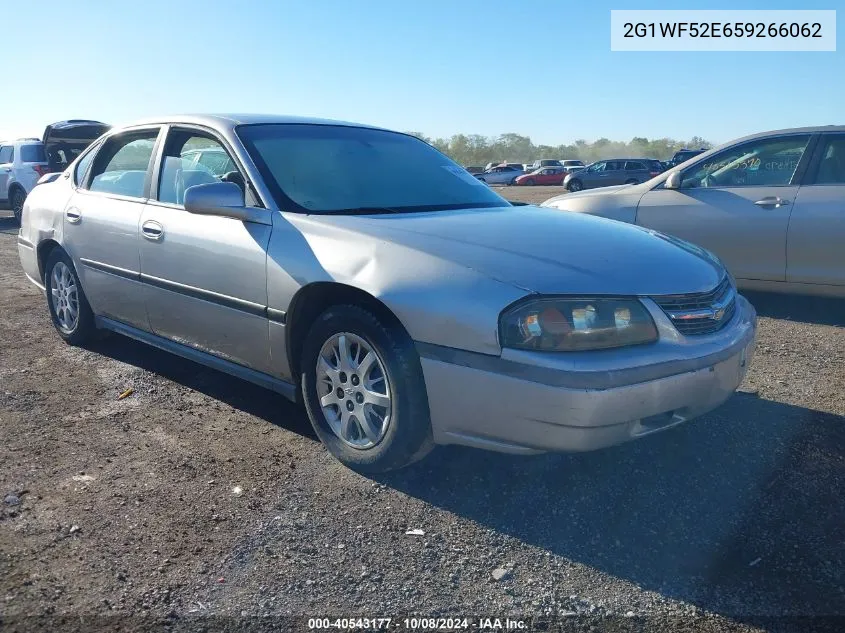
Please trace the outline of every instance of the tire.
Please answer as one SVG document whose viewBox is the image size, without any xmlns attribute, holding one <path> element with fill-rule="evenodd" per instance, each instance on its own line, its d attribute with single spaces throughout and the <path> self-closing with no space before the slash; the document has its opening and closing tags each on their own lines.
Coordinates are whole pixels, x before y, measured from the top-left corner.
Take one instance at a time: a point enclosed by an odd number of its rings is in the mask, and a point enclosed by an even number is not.
<svg viewBox="0 0 845 633">
<path fill-rule="evenodd" d="M 419 358 L 409 335 L 399 325 L 386 325 L 366 309 L 353 305 L 340 305 L 329 308 L 316 319 L 303 345 L 300 382 L 307 414 L 318 437 L 333 456 L 350 469 L 364 473 L 379 473 L 404 467 L 425 456 L 433 447 L 427 395 Z M 340 346 L 345 344 L 350 361 L 343 366 L 337 361 Z M 361 367 L 369 354 L 374 354 L 374 359 L 360 375 L 355 370 L 355 366 Z M 375 423 L 369 424 L 351 421 L 354 415 Z M 374 404 L 378 400 L 384 403 L 384 395 L 388 395 L 387 406 Z M 365 401 L 376 394 L 382 394 L 370 403 Z M 368 381 L 372 389 L 365 388 Z M 363 432 L 366 425 L 370 433 Z"/>
<path fill-rule="evenodd" d="M 56 248 L 49 255 L 45 269 L 44 280 L 51 319 L 56 330 L 64 341 L 72 345 L 81 345 L 95 338 L 97 332 L 93 314 L 71 259 L 61 248 Z M 73 306 L 76 306 L 76 320 L 73 319 Z M 75 290 L 71 290 L 71 281 Z"/>
<path fill-rule="evenodd" d="M 583 190 L 583 183 L 578 179 L 574 179 L 569 182 L 566 188 L 571 192 L 575 192 Z"/>
<path fill-rule="evenodd" d="M 516 178 L 514 178 L 508 183 L 510 186 L 514 186 L 518 184 Z"/>
<path fill-rule="evenodd" d="M 625 181 L 625 184 L 638 184 L 638 180 L 633 178 Z"/>
<path fill-rule="evenodd" d="M 19 187 L 15 186 L 12 190 L 9 199 L 10 205 L 15 220 L 19 227 L 22 222 L 22 216 L 23 208 L 26 197 L 26 193 Z"/>
<path fill-rule="evenodd" d="M 526 181 L 524 181 L 524 184 L 528 186 L 532 186 L 536 184 L 536 183 L 534 179 L 526 179 Z"/>
</svg>

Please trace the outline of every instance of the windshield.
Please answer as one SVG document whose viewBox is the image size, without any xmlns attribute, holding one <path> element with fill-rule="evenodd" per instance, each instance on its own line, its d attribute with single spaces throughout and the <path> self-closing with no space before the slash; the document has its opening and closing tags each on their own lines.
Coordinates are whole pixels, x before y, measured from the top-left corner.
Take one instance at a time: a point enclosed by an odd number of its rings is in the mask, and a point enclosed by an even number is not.
<svg viewBox="0 0 845 633">
<path fill-rule="evenodd" d="M 502 207 L 510 204 L 465 170 L 434 148 L 413 136 L 373 129 L 333 125 L 286 124 L 242 125 L 236 130 L 282 210 L 306 213 L 330 213 L 386 211 L 391 212 Z"/>
</svg>

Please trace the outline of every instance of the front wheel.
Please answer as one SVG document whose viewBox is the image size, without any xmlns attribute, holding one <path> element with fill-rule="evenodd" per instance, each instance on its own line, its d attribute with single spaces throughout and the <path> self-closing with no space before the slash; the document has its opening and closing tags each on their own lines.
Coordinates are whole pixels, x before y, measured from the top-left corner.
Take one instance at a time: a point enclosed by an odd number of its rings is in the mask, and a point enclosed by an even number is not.
<svg viewBox="0 0 845 633">
<path fill-rule="evenodd" d="M 62 249 L 56 247 L 49 256 L 45 269 L 45 285 L 51 319 L 56 330 L 67 343 L 74 345 L 80 345 L 91 339 L 97 333 L 93 314 L 71 259 Z"/>
<path fill-rule="evenodd" d="M 527 179 L 524 183 L 525 185 L 532 186 L 536 184 L 536 181 L 533 179 Z"/>
<path fill-rule="evenodd" d="M 10 203 L 14 218 L 17 224 L 20 226 L 22 222 L 22 216 L 24 203 L 26 198 L 26 194 L 19 187 L 15 187 L 11 193 L 10 199 Z"/>
<path fill-rule="evenodd" d="M 359 472 L 383 472 L 403 467 L 425 456 L 433 447 L 427 396 L 420 362 L 412 341 L 401 326 L 383 323 L 368 310 L 354 305 L 329 307 L 315 322 L 305 340 L 301 361 L 301 388 L 308 416 L 317 435 L 332 455 L 348 467 Z"/>
<path fill-rule="evenodd" d="M 573 179 L 568 183 L 567 188 L 570 192 L 575 192 L 583 190 L 583 185 L 581 181 L 577 179 Z"/>
</svg>

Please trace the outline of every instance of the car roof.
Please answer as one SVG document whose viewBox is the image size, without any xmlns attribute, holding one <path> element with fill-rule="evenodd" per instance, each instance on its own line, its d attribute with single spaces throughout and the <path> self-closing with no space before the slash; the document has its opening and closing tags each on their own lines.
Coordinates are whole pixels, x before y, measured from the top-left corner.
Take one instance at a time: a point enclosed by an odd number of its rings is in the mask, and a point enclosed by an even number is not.
<svg viewBox="0 0 845 633">
<path fill-rule="evenodd" d="M 789 128 L 760 132 L 733 139 L 719 145 L 721 147 L 747 141 L 773 136 L 789 134 L 839 133 L 845 133 L 845 125 L 825 125 L 823 126 L 813 126 L 794 128 Z"/>
<path fill-rule="evenodd" d="M 321 125 L 337 125 L 384 130 L 386 128 L 345 121 L 296 116 L 263 114 L 182 114 L 147 118 L 131 122 L 125 125 L 116 127 L 116 129 L 141 125 L 162 124 L 187 124 L 202 125 L 219 129 L 231 129 L 240 125 L 263 124 L 298 124 Z"/>
</svg>

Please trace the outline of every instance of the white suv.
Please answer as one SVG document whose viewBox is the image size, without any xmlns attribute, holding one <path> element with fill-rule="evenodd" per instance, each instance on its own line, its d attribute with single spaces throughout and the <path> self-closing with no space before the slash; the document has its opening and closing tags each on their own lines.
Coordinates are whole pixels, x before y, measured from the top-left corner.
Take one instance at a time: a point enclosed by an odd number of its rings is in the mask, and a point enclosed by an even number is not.
<svg viewBox="0 0 845 633">
<path fill-rule="evenodd" d="M 11 208 L 19 224 L 25 198 L 41 177 L 49 171 L 49 166 L 42 141 L 35 138 L 4 142 L 0 146 L 0 202 L 6 202 Z"/>
<path fill-rule="evenodd" d="M 63 171 L 77 156 L 97 138 L 108 130 L 109 126 L 99 122 L 83 120 L 71 120 L 50 124 L 45 130 L 43 139 L 26 138 L 0 143 L 0 204 L 8 205 L 12 210 L 16 220 L 20 224 L 24 201 L 41 177 L 48 173 Z"/>
</svg>

